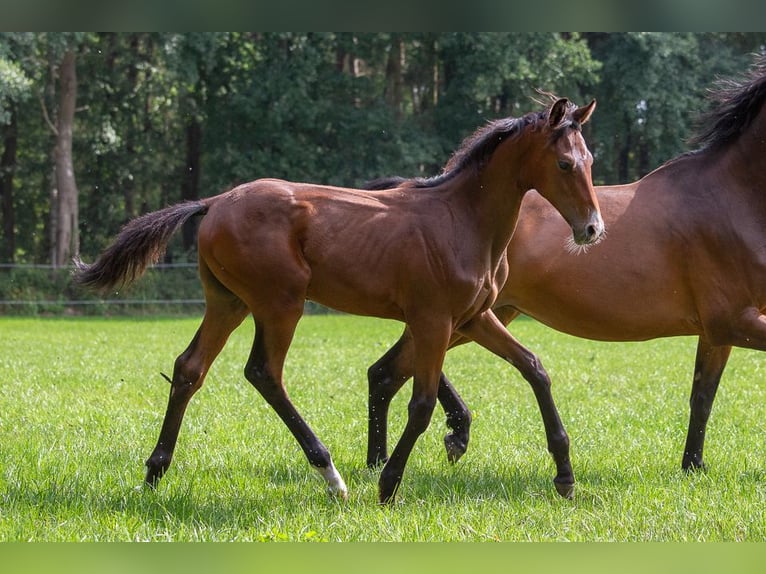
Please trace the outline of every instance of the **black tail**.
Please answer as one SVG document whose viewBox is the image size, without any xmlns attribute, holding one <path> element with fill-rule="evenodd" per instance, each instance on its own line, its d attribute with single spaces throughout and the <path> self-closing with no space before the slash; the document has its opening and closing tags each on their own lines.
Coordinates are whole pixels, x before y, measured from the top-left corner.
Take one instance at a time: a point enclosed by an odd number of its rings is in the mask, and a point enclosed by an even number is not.
<svg viewBox="0 0 766 574">
<path fill-rule="evenodd" d="M 208 204 L 202 201 L 191 201 L 182 203 L 157 211 L 143 215 L 127 223 L 120 232 L 115 241 L 90 265 L 83 263 L 78 257 L 74 259 L 75 268 L 74 279 L 76 283 L 100 291 L 106 291 L 126 285 L 139 278 L 150 264 L 156 263 L 163 254 L 171 237 L 187 220 L 197 215 L 204 215 L 208 209 Z"/>
</svg>

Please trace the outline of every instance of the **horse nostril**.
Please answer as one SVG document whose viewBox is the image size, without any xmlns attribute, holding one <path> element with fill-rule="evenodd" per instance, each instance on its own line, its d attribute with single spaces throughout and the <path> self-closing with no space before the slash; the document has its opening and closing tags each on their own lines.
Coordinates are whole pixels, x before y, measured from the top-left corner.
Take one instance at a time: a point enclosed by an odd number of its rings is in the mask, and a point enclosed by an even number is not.
<svg viewBox="0 0 766 574">
<path fill-rule="evenodd" d="M 604 225 L 603 221 L 600 216 L 597 216 L 591 220 L 591 221 L 585 228 L 586 240 L 588 243 L 592 243 L 598 241 L 601 237 L 604 232 Z"/>
</svg>

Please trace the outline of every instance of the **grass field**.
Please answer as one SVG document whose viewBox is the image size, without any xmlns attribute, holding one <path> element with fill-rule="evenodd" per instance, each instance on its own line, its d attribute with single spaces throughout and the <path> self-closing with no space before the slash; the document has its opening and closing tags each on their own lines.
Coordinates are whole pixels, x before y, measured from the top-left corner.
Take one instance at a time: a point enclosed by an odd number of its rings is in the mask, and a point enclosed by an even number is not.
<svg viewBox="0 0 766 574">
<path fill-rule="evenodd" d="M 249 322 L 236 331 L 187 411 L 174 462 L 156 493 L 142 488 L 143 462 L 155 444 L 169 391 L 159 372 L 171 373 L 174 357 L 184 349 L 196 329 L 198 319 L 0 319 L 0 541 L 264 540 L 321 541 L 601 541 L 763 541 L 766 537 L 766 384 L 766 355 L 735 349 L 713 410 L 705 453 L 709 472 L 687 475 L 680 470 L 695 344 L 694 339 L 669 339 L 637 344 L 606 344 L 573 339 L 523 319 L 513 324 L 513 333 L 541 356 L 554 382 L 554 395 L 572 442 L 572 457 L 578 483 L 574 501 L 559 498 L 552 485 L 554 466 L 546 450 L 542 423 L 530 388 L 512 368 L 473 344 L 450 351 L 445 369 L 474 412 L 470 450 L 456 466 L 449 465 L 443 450 L 444 418 L 439 410 L 411 456 L 396 505 L 383 509 L 376 504 L 377 472 L 365 469 L 366 427 L 366 368 L 399 336 L 399 323 L 333 315 L 305 317 L 287 360 L 286 380 L 291 398 L 331 452 L 351 491 L 346 504 L 331 500 L 288 431 L 241 374 L 253 335 Z M 401 433 L 409 390 L 400 394 L 392 405 L 391 444 Z"/>
</svg>

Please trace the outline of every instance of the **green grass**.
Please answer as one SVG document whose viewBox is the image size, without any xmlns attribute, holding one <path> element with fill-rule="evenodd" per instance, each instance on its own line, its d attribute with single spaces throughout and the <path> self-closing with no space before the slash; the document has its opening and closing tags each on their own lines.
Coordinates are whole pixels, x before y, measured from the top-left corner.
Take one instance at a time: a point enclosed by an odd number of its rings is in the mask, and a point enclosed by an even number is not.
<svg viewBox="0 0 766 574">
<path fill-rule="evenodd" d="M 347 503 L 331 500 L 287 429 L 241 375 L 253 335 L 249 321 L 236 331 L 188 409 L 173 465 L 156 492 L 141 488 L 144 461 L 155 444 L 169 391 L 159 372 L 171 373 L 174 358 L 186 347 L 198 325 L 198 319 L 0 319 L 0 541 L 264 540 L 319 541 L 554 541 L 558 540 L 759 541 L 766 539 L 765 354 L 735 349 L 714 406 L 705 453 L 709 472 L 687 475 L 680 470 L 695 345 L 694 339 L 667 339 L 637 344 L 596 343 L 570 338 L 523 319 L 513 324 L 513 334 L 541 356 L 554 382 L 554 395 L 571 439 L 577 488 L 575 500 L 560 499 L 553 488 L 554 465 L 545 449 L 543 426 L 530 388 L 512 368 L 473 344 L 450 351 L 445 369 L 473 411 L 474 423 L 469 453 L 455 466 L 448 464 L 441 444 L 446 428 L 440 409 L 412 454 L 396 504 L 386 509 L 376 504 L 377 472 L 366 469 L 366 368 L 399 336 L 399 323 L 342 316 L 308 316 L 301 322 L 286 368 L 287 387 L 293 401 L 330 451 L 351 492 Z M 390 445 L 401 433 L 409 391 L 407 387 L 392 405 Z"/>
</svg>

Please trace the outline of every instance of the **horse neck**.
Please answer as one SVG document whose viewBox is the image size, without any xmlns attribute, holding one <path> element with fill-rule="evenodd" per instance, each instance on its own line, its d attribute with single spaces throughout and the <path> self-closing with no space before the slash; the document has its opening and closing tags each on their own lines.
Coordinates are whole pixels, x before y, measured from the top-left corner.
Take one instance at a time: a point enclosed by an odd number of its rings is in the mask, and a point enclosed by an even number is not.
<svg viewBox="0 0 766 574">
<path fill-rule="evenodd" d="M 477 233 L 491 245 L 492 256 L 495 260 L 504 254 L 516 226 L 522 200 L 526 189 L 520 182 L 523 153 L 515 149 L 510 153 L 506 150 L 502 153 L 496 152 L 488 163 L 481 169 L 467 175 L 459 184 L 460 191 L 477 223 Z"/>
<path fill-rule="evenodd" d="M 730 173 L 744 183 L 746 187 L 753 189 L 760 196 L 766 195 L 766 173 L 763 169 L 763 159 L 766 155 L 766 104 L 744 132 L 733 142 L 724 151 L 722 160 Z"/>
</svg>

